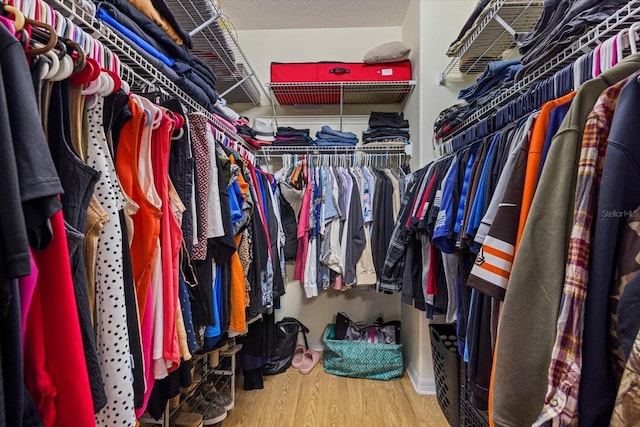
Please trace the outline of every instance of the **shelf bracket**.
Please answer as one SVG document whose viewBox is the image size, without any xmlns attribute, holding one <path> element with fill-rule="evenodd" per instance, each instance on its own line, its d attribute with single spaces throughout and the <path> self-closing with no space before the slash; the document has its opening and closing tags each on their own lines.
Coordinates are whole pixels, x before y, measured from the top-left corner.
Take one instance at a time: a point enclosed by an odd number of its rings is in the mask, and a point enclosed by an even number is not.
<svg viewBox="0 0 640 427">
<path fill-rule="evenodd" d="M 221 94 L 218 96 L 223 99 L 225 95 L 229 93 L 249 79 L 253 77 L 254 73 L 252 73 L 247 75 L 239 81 L 238 81 L 233 85 L 226 90 Z"/>
<path fill-rule="evenodd" d="M 495 21 L 499 23 L 511 36 L 515 36 L 516 32 L 509 24 L 496 13 L 494 17 Z"/>
<path fill-rule="evenodd" d="M 194 36 L 207 27 L 217 20 L 219 18 L 219 14 L 215 13 L 210 17 L 210 18 L 189 32 L 189 34 L 192 38 Z"/>
<path fill-rule="evenodd" d="M 443 72 L 440 73 L 438 77 L 438 83 L 440 86 L 444 86 L 446 78 L 448 75 L 455 67 L 460 61 L 461 57 L 457 53 L 453 59 L 452 59 Z"/>
<path fill-rule="evenodd" d="M 344 95 L 344 84 L 341 83 L 340 86 L 340 131 L 344 130 L 343 129 L 343 115 Z"/>
<path fill-rule="evenodd" d="M 272 111 L 274 119 L 276 125 L 276 129 L 279 125 L 278 124 L 278 120 L 276 107 L 275 102 L 275 95 L 272 87 L 269 87 L 269 88 L 271 95 L 270 97 L 269 97 L 271 101 Z"/>
</svg>

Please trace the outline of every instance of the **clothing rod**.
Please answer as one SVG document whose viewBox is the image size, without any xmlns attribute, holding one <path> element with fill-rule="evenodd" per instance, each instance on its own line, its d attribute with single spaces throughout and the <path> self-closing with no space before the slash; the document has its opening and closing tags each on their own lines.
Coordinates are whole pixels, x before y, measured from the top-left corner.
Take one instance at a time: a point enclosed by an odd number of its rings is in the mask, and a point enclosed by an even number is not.
<svg viewBox="0 0 640 427">
<path fill-rule="evenodd" d="M 549 76 L 552 72 L 565 67 L 587 52 L 591 51 L 603 41 L 603 37 L 610 37 L 618 31 L 628 29 L 634 21 L 634 18 L 640 17 L 640 0 L 632 0 L 604 21 L 599 24 L 562 51 L 555 55 L 539 67 L 509 88 L 488 104 L 480 108 L 455 128 L 439 145 L 440 147 L 476 124 L 482 119 L 491 115 L 508 101 L 516 97 L 537 83 L 541 82 L 544 77 Z"/>
<path fill-rule="evenodd" d="M 384 153 L 391 152 L 395 153 L 400 152 L 406 153 L 408 146 L 405 142 L 399 143 L 389 143 L 385 145 L 377 145 L 371 146 L 367 145 L 357 146 L 264 146 L 260 148 L 260 153 L 265 154 L 287 154 L 291 153 L 300 154 L 338 154 L 359 152 L 376 153 Z"/>
<path fill-rule="evenodd" d="M 357 152 L 355 153 L 338 153 L 334 154 L 330 153 L 292 153 L 288 154 L 284 153 L 275 154 L 270 154 L 264 153 L 255 155 L 256 158 L 270 158 L 274 157 L 297 156 L 302 158 L 305 157 L 320 157 L 318 158 L 327 157 L 339 157 L 346 158 L 366 156 L 373 157 L 382 157 L 397 156 L 410 157 L 404 153 L 381 153 L 371 153 Z"/>
<path fill-rule="evenodd" d="M 199 112 L 206 115 L 207 119 L 218 129 L 225 133 L 237 145 L 242 147 L 248 152 L 253 153 L 253 149 L 249 147 L 243 139 L 232 129 L 217 118 L 182 90 L 164 74 L 150 63 L 109 28 L 96 18 L 81 8 L 77 8 L 73 0 L 47 0 L 48 5 L 59 12 L 84 30 L 88 38 L 93 33 L 99 33 L 95 38 L 117 55 L 121 63 L 122 69 L 128 68 L 133 76 L 128 77 L 146 82 L 152 81 L 152 85 L 168 95 L 175 96 L 180 99 L 187 109 L 192 112 Z"/>
</svg>

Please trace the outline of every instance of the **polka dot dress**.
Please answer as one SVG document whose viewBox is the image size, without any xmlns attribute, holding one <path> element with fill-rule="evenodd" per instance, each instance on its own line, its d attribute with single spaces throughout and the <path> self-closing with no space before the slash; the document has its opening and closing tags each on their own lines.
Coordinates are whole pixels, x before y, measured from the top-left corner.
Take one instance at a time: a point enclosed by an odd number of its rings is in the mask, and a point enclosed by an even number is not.
<svg viewBox="0 0 640 427">
<path fill-rule="evenodd" d="M 99 238 L 95 272 L 96 276 L 96 340 L 103 379 L 108 400 L 107 406 L 96 415 L 96 425 L 101 426 L 115 426 L 122 427 L 135 426 L 134 398 L 131 380 L 131 366 L 126 314 L 122 257 L 122 237 L 118 212 L 124 208 L 124 198 L 121 192 L 113 161 L 110 154 L 103 127 L 103 115 L 104 99 L 99 97 L 87 112 L 88 128 L 88 140 L 87 163 L 102 173 L 94 193 L 109 217 L 109 221 L 104 225 Z"/>
</svg>

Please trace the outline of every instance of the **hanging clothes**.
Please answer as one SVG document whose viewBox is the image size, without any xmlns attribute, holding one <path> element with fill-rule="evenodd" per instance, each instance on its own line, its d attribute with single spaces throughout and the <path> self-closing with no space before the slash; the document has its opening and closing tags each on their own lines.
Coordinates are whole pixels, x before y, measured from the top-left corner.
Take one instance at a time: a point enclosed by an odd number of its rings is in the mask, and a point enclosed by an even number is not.
<svg viewBox="0 0 640 427">
<path fill-rule="evenodd" d="M 580 98 L 574 99 L 562 127 L 556 136 L 556 144 L 552 143 L 537 191 L 539 200 L 533 205 L 527 221 L 529 231 L 521 237 L 522 243 L 515 258 L 500 321 L 493 387 L 493 418 L 502 422 L 517 419 L 536 420 L 544 403 L 547 386 L 546 375 L 550 364 L 563 285 L 571 218 L 569 201 L 574 199 L 576 176 L 577 170 L 574 166 L 578 160 L 580 139 L 583 132 L 587 117 L 600 93 L 609 86 L 637 69 L 639 59 L 630 57 L 628 61 L 584 85 L 579 92 Z M 519 375 L 517 366 L 535 372 L 535 375 Z M 548 206 L 554 206 L 554 215 L 548 215 Z M 522 354 L 518 357 L 512 352 L 517 347 Z M 536 277 L 537 286 L 532 286 L 531 277 Z M 517 383 L 518 392 L 514 394 L 513 385 Z M 550 231 L 541 235 L 539 229 Z M 526 317 L 522 310 L 529 312 Z"/>
<path fill-rule="evenodd" d="M 96 196 L 110 218 L 101 231 L 96 260 L 96 283 L 97 345 L 108 399 L 106 407 L 96 415 L 96 425 L 105 425 L 134 426 L 136 418 L 133 405 L 133 389 L 130 379 L 131 368 L 128 330 L 126 326 L 126 315 L 121 245 L 123 244 L 119 217 L 120 212 L 124 207 L 124 201 L 113 161 L 110 154 L 103 128 L 103 113 L 104 99 L 97 94 L 91 101 L 93 105 L 87 109 L 89 127 L 87 155 L 87 163 L 102 173 L 96 187 Z"/>
<path fill-rule="evenodd" d="M 24 386 L 35 399 L 39 415 L 53 425 L 77 422 L 89 426 L 93 421 L 93 403 L 76 304 L 61 204 L 57 195 L 62 193 L 63 189 L 47 147 L 43 128 L 36 125 L 42 122 L 31 82 L 25 56 L 21 45 L 5 27 L 0 26 L 1 55 L 0 114 L 2 134 L 3 206 L 1 214 L 4 232 L 2 254 L 5 264 L 0 295 L 3 320 L 3 337 L 0 345 L 3 360 L 2 388 L 6 393 L 2 416 L 10 426 L 21 423 L 23 410 L 32 411 L 33 400 L 25 398 Z M 17 315 L 18 284 L 10 279 L 32 274 L 29 246 L 36 249 L 34 259 L 38 271 L 27 315 Z M 21 317 L 25 319 L 24 354 L 20 341 Z M 67 343 L 64 356 L 59 350 L 61 341 Z M 68 364 L 77 367 L 78 373 L 68 371 Z"/>
<path fill-rule="evenodd" d="M 371 286 L 380 284 L 382 291 L 399 291 L 399 286 L 381 283 L 386 247 L 376 246 L 390 240 L 395 218 L 400 212 L 400 202 L 408 184 L 403 172 L 397 175 L 389 169 L 379 170 L 364 166 L 349 167 L 320 165 L 316 166 L 307 165 L 305 161 L 298 161 L 284 167 L 274 175 L 281 190 L 279 197 L 284 197 L 288 204 L 282 206 L 300 209 L 294 216 L 298 219 L 296 236 L 298 242 L 294 278 L 300 281 L 308 298 L 314 297 L 331 286 L 337 290 L 345 290 L 355 286 Z M 286 256 L 288 236 L 283 227 L 282 245 Z M 379 236 L 382 228 L 389 234 L 388 238 Z"/>
<path fill-rule="evenodd" d="M 65 192 L 61 199 L 63 212 L 68 229 L 76 230 L 80 232 L 78 246 L 82 245 L 87 219 L 87 210 L 100 174 L 76 154 L 74 147 L 82 143 L 78 140 L 71 141 L 71 123 L 68 110 L 65 106 L 69 104 L 69 82 L 59 82 L 54 85 L 49 112 L 48 133 L 48 143 L 54 163 Z M 89 308 L 95 305 L 95 293 L 91 293 L 91 301 L 89 297 L 85 269 L 84 246 L 73 251 L 70 257 L 74 285 L 76 305 L 82 331 L 84 349 L 91 385 L 95 413 L 99 412 L 107 403 L 97 351 L 93 321 L 94 311 Z"/>
</svg>

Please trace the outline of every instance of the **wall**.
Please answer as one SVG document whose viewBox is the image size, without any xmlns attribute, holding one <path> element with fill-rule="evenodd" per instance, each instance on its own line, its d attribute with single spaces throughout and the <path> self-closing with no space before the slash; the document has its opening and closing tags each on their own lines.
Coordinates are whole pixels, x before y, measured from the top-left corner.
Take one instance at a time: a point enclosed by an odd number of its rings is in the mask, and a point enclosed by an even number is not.
<svg viewBox="0 0 640 427">
<path fill-rule="evenodd" d="M 412 169 L 416 169 L 425 164 L 420 160 L 424 153 L 430 151 L 429 146 L 424 144 L 421 115 L 423 98 L 422 89 L 430 84 L 422 80 L 423 67 L 421 59 L 421 48 L 420 1 L 416 0 L 410 3 L 402 28 L 402 41 L 412 46 L 411 59 L 413 65 L 414 75 L 417 81 L 417 86 L 405 105 L 404 112 L 410 124 L 413 143 Z M 435 384 L 433 380 L 433 370 L 428 369 L 427 362 L 431 362 L 429 353 L 424 353 L 424 332 L 426 321 L 424 313 L 406 304 L 402 304 L 401 311 L 402 331 L 404 358 L 406 371 L 418 393 L 435 393 Z"/>
<path fill-rule="evenodd" d="M 414 48 L 411 56 L 417 87 L 405 106 L 404 112 L 410 122 L 413 145 L 413 158 L 412 165 L 414 169 L 425 165 L 435 157 L 432 147 L 433 135 L 433 123 L 441 111 L 457 102 L 457 92 L 474 79 L 449 78 L 444 85 L 438 85 L 438 76 L 451 60 L 445 54 L 449 45 L 456 37 L 476 4 L 476 0 L 413 0 L 410 5 L 402 27 L 402 40 Z M 417 392 L 427 394 L 435 394 L 435 387 L 429 333 L 429 324 L 424 313 L 406 304 L 402 304 L 401 313 L 406 370 Z M 436 323 L 444 319 L 435 319 Z"/>
<path fill-rule="evenodd" d="M 388 41 L 400 40 L 400 27 L 384 27 L 379 28 L 298 29 L 294 30 L 252 30 L 238 31 L 239 42 L 263 84 L 270 81 L 270 62 L 340 61 L 349 62 L 360 62 L 370 48 Z M 276 312 L 277 318 L 292 316 L 297 318 L 310 328 L 309 340 L 312 347 L 319 347 L 325 326 L 334 321 L 337 312 L 344 311 L 355 320 L 374 320 L 379 316 L 389 320 L 400 319 L 400 299 L 398 294 L 389 295 L 359 290 L 352 290 L 344 292 L 329 290 L 312 299 L 307 299 L 299 282 L 291 280 L 286 285 L 286 293 L 281 302 L 282 308 Z M 278 125 L 309 129 L 314 134 L 324 123 L 339 129 L 338 107 L 306 107 L 278 107 L 277 114 Z M 367 126 L 368 116 L 371 110 L 370 106 L 345 106 L 346 114 L 343 123 L 343 130 L 360 134 Z M 264 98 L 262 107 L 242 112 L 250 118 L 274 116 L 270 105 Z M 269 161 L 271 172 L 280 167 L 280 161 L 274 158 Z M 287 277 L 293 278 L 293 265 L 287 264 Z M 397 106 L 385 106 L 377 110 L 397 110 Z"/>
</svg>

